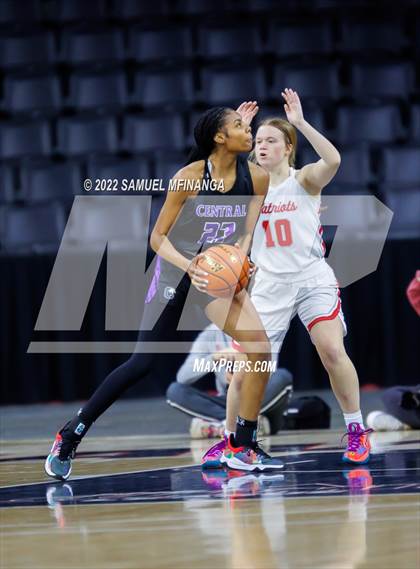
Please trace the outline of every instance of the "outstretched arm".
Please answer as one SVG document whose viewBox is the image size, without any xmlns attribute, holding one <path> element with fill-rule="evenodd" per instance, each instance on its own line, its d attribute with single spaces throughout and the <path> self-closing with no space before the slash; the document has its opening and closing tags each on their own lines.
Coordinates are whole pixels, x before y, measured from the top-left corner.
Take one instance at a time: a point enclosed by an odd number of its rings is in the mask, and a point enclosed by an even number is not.
<svg viewBox="0 0 420 569">
<path fill-rule="evenodd" d="M 324 187 L 332 180 L 339 167 L 341 159 L 340 154 L 333 144 L 307 122 L 304 118 L 301 103 L 298 95 L 295 91 L 286 88 L 282 94 L 283 98 L 285 102 L 284 107 L 288 121 L 308 140 L 320 158 L 318 162 L 305 165 L 297 174 L 297 178 L 299 182 L 310 194 L 315 195 L 319 194 Z"/>
</svg>

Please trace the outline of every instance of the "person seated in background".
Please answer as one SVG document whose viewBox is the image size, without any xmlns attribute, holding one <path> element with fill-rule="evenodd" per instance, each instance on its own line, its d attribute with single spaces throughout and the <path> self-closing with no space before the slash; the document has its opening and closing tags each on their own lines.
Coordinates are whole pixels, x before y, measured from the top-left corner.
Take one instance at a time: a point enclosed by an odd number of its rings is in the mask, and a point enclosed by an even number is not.
<svg viewBox="0 0 420 569">
<path fill-rule="evenodd" d="M 225 425 L 227 392 L 230 388 L 230 397 L 239 397 L 240 385 L 239 381 L 230 385 L 233 375 L 234 365 L 245 365 L 246 355 L 238 352 L 231 347 L 231 338 L 217 328 L 214 324 L 210 324 L 198 336 L 192 346 L 189 354 L 177 373 L 176 381 L 169 385 L 166 394 L 168 404 L 193 417 L 190 428 L 190 434 L 192 438 L 216 438 L 223 435 L 225 429 L 230 427 Z M 277 432 L 281 426 L 283 411 L 286 407 L 292 395 L 292 374 L 284 368 L 278 368 L 271 375 L 267 385 L 259 419 L 259 435 L 262 436 Z M 217 395 L 212 395 L 191 386 L 209 373 L 214 373 L 215 384 Z"/>
<path fill-rule="evenodd" d="M 386 412 L 378 411 L 373 411 L 368 415 L 367 420 L 368 426 L 377 431 L 395 431 L 411 429 L 420 429 L 420 385 L 415 386 L 397 386 L 386 389 L 382 394 L 382 398 Z M 417 270 L 415 275 L 408 287 L 406 292 L 409 302 L 419 317 L 420 315 L 420 270 Z"/>
</svg>

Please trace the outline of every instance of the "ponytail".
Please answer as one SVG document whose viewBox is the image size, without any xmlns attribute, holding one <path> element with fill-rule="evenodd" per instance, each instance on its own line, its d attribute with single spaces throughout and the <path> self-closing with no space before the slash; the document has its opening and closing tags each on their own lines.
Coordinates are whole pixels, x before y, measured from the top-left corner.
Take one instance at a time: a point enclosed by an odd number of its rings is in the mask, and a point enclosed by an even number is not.
<svg viewBox="0 0 420 569">
<path fill-rule="evenodd" d="M 185 163 L 184 166 L 186 166 L 196 161 L 205 160 L 209 157 L 201 150 L 199 148 L 196 144 L 191 149 L 189 153 Z"/>
</svg>

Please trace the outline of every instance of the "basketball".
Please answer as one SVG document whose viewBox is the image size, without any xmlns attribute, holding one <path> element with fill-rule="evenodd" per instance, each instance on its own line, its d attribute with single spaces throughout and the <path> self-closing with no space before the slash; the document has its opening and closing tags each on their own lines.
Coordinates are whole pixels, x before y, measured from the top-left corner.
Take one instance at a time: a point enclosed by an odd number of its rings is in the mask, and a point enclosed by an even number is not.
<svg viewBox="0 0 420 569">
<path fill-rule="evenodd" d="M 243 288 L 247 286 L 249 279 L 249 271 L 250 265 L 247 257 L 242 250 L 237 247 L 230 245 L 221 244 L 210 248 L 203 252 L 196 262 L 197 266 L 209 274 L 208 279 L 207 293 L 212 296 L 218 298 L 223 298 L 238 294 Z"/>
</svg>

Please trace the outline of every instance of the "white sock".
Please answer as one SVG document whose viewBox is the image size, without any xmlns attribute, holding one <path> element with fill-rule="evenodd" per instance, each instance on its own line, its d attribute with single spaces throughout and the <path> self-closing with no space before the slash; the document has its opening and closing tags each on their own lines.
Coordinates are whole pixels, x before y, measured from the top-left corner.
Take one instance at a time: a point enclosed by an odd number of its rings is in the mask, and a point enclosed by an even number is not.
<svg viewBox="0 0 420 569">
<path fill-rule="evenodd" d="M 358 423 L 361 425 L 362 429 L 365 429 L 363 421 L 363 418 L 360 409 L 359 410 L 353 413 L 343 413 L 344 418 L 346 426 L 347 427 L 348 427 L 350 423 Z"/>
</svg>

